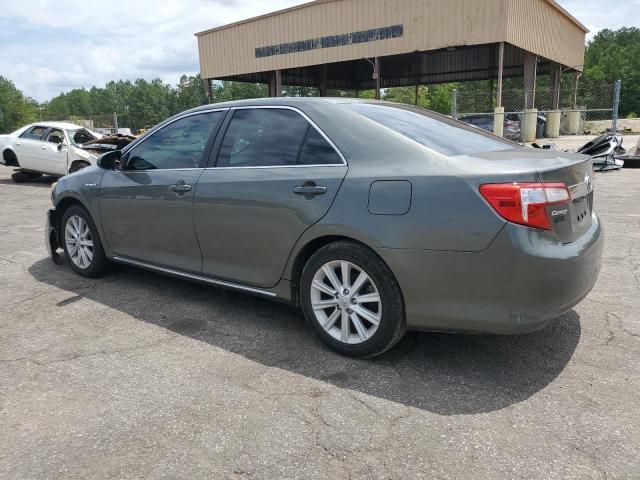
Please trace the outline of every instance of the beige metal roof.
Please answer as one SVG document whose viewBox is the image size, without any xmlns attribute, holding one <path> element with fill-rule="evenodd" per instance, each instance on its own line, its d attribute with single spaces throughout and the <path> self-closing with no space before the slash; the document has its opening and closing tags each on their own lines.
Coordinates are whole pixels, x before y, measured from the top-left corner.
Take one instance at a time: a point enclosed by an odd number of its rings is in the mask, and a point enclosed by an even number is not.
<svg viewBox="0 0 640 480">
<path fill-rule="evenodd" d="M 203 78 L 221 78 L 348 61 L 446 49 L 452 47 L 474 46 L 504 42 L 565 66 L 580 69 L 583 64 L 586 28 L 553 0 L 318 0 L 269 14 L 208 30 L 197 34 L 201 71 Z"/>
</svg>

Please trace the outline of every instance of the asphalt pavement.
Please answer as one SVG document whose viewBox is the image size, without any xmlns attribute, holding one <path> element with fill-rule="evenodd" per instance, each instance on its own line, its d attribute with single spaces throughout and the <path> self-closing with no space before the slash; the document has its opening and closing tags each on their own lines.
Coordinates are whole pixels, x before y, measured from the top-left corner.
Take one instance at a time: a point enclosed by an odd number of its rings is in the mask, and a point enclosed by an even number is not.
<svg viewBox="0 0 640 480">
<path fill-rule="evenodd" d="M 17 186 L 10 179 L 11 169 L 0 166 L 0 479 L 116 478 L 261 479 L 309 478 L 356 479 L 480 478 L 591 479 L 640 478 L 640 170 L 625 170 L 596 176 L 596 208 L 603 219 L 607 235 L 603 270 L 594 291 L 579 305 L 536 334 L 508 337 L 413 333 L 381 358 L 366 361 L 343 358 L 324 347 L 308 328 L 298 310 L 277 303 L 125 267 L 97 280 L 80 279 L 67 265 L 57 266 L 48 259 L 44 243 L 44 214 L 50 203 L 50 179 Z"/>
</svg>

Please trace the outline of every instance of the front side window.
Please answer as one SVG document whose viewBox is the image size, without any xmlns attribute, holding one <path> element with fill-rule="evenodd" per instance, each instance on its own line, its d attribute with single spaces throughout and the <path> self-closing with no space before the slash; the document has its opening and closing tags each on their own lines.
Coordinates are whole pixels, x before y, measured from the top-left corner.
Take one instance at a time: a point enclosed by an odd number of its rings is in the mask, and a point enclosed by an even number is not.
<svg viewBox="0 0 640 480">
<path fill-rule="evenodd" d="M 223 116 L 224 112 L 209 112 L 187 116 L 173 122 L 154 133 L 130 151 L 126 167 L 127 170 L 141 170 L 198 168 L 210 136 L 214 132 Z"/>
<path fill-rule="evenodd" d="M 29 129 L 28 129 L 23 133 L 19 136 L 22 138 L 36 140 L 42 140 L 44 135 L 47 130 L 47 127 L 41 126 L 35 126 Z"/>
<path fill-rule="evenodd" d="M 296 165 L 303 141 L 310 125 L 301 115 L 291 110 L 283 109 L 243 109 L 235 111 L 222 143 L 218 157 L 217 167 L 251 167 Z"/>
<path fill-rule="evenodd" d="M 345 106 L 367 118 L 439 153 L 448 156 L 471 155 L 477 153 L 513 149 L 516 145 L 508 141 L 484 132 L 444 116 L 416 108 L 405 106 L 398 106 L 378 105 L 366 103 L 352 103 Z"/>
<path fill-rule="evenodd" d="M 58 129 L 51 129 L 47 135 L 46 137 L 46 141 L 58 144 L 62 144 L 63 143 L 65 138 L 64 133 L 62 130 Z"/>
</svg>

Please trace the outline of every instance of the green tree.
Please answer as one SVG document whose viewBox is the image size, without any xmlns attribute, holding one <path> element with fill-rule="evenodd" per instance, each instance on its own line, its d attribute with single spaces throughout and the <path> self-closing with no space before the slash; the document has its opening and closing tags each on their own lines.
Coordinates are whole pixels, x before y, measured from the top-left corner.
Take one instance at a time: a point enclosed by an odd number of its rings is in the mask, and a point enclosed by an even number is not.
<svg viewBox="0 0 640 480">
<path fill-rule="evenodd" d="M 208 100 L 206 86 L 206 81 L 202 80 L 199 74 L 195 76 L 181 76 L 180 80 L 175 90 L 175 104 L 172 113 L 177 113 L 188 109 L 207 104 Z"/>
<path fill-rule="evenodd" d="M 588 91 L 591 86 L 600 85 L 604 83 L 612 83 L 619 79 L 622 80 L 622 86 L 620 112 L 622 116 L 626 116 L 629 112 L 640 112 L 640 29 L 635 27 L 625 27 L 615 31 L 607 29 L 600 31 L 589 43 L 586 50 L 584 74 L 581 80 L 584 90 Z"/>
<path fill-rule="evenodd" d="M 9 80 L 0 75 L 0 133 L 8 133 L 37 120 L 39 116 L 38 105 L 34 100 L 24 96 L 22 92 Z"/>
<path fill-rule="evenodd" d="M 214 103 L 236 100 L 247 99 L 260 98 L 268 96 L 268 85 L 262 84 L 239 82 L 223 81 L 212 86 L 212 98 Z"/>
</svg>

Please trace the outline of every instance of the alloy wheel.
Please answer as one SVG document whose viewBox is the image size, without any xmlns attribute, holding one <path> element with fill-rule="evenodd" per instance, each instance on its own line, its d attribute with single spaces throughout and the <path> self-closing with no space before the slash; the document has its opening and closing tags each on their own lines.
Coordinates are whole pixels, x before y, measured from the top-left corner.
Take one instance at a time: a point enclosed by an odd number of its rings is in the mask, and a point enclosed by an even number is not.
<svg viewBox="0 0 640 480">
<path fill-rule="evenodd" d="M 370 339 L 378 329 L 382 316 L 382 304 L 379 291 L 372 279 L 363 269 L 348 261 L 340 260 L 326 263 L 315 273 L 311 286 L 310 298 L 316 321 L 327 333 L 340 342 L 353 345 L 362 343 Z"/>
<path fill-rule="evenodd" d="M 94 255 L 94 245 L 89 226 L 84 219 L 77 215 L 71 215 L 68 219 L 65 226 L 65 241 L 68 253 L 71 260 L 78 268 L 85 269 L 90 266 Z"/>
</svg>

